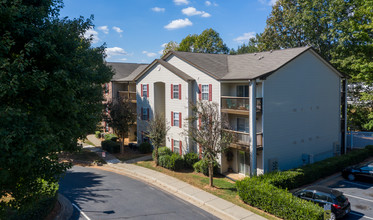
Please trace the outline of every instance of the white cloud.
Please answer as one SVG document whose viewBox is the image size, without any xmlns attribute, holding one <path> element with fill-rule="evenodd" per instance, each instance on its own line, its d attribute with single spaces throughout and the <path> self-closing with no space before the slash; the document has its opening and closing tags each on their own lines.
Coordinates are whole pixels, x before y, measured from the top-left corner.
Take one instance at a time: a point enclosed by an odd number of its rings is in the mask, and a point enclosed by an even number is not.
<svg viewBox="0 0 373 220">
<path fill-rule="evenodd" d="M 163 50 L 159 50 L 161 51 L 158 51 L 158 54 L 163 55 Z"/>
<path fill-rule="evenodd" d="M 254 32 L 247 32 L 249 33 L 244 33 L 243 35 L 238 37 L 234 39 L 233 40 L 237 42 L 243 43 L 244 42 L 249 41 L 250 38 L 254 38 L 256 33 Z"/>
<path fill-rule="evenodd" d="M 279 0 L 258 0 L 259 2 L 266 5 L 272 6 Z"/>
<path fill-rule="evenodd" d="M 160 46 L 163 48 L 165 48 L 168 43 L 164 43 Z"/>
<path fill-rule="evenodd" d="M 117 59 L 120 61 L 127 61 L 127 58 L 120 58 L 122 59 Z"/>
<path fill-rule="evenodd" d="M 84 38 L 91 38 L 92 36 L 92 43 L 96 43 L 99 42 L 98 32 L 96 31 L 91 27 L 91 28 L 87 30 L 84 34 Z"/>
<path fill-rule="evenodd" d="M 153 9 L 152 7 L 152 11 L 157 12 L 165 12 L 165 8 L 154 7 Z"/>
<path fill-rule="evenodd" d="M 117 33 L 121 33 L 124 31 L 122 30 L 118 27 L 114 26 L 112 29 L 116 31 Z"/>
<path fill-rule="evenodd" d="M 187 5 L 190 3 L 189 0 L 173 0 L 173 2 L 177 5 L 184 5 L 182 4 Z"/>
<path fill-rule="evenodd" d="M 142 53 L 147 55 L 149 57 L 153 57 L 157 56 L 157 54 L 152 52 L 144 51 Z"/>
<path fill-rule="evenodd" d="M 114 56 L 123 55 L 127 55 L 127 51 L 126 53 L 125 50 L 123 48 L 117 47 L 114 47 L 110 48 L 106 48 L 105 51 L 107 55 L 107 58 L 110 58 Z"/>
<path fill-rule="evenodd" d="M 106 34 L 110 33 L 109 32 L 108 26 L 100 26 L 99 25 L 98 30 L 100 30 Z"/>
<path fill-rule="evenodd" d="M 195 10 L 197 9 L 193 7 L 189 7 L 187 8 L 182 9 L 182 13 L 188 16 L 201 15 L 201 17 L 210 17 L 211 15 L 209 13 L 202 11 Z"/>
<path fill-rule="evenodd" d="M 169 30 L 182 28 L 187 26 L 191 26 L 194 24 L 187 18 L 183 19 L 181 19 L 173 20 L 172 22 L 165 26 L 163 27 Z"/>
<path fill-rule="evenodd" d="M 208 6 L 212 6 L 210 5 L 217 6 L 218 6 L 218 4 L 214 2 L 213 3 L 210 1 L 205 1 L 205 5 Z"/>
</svg>

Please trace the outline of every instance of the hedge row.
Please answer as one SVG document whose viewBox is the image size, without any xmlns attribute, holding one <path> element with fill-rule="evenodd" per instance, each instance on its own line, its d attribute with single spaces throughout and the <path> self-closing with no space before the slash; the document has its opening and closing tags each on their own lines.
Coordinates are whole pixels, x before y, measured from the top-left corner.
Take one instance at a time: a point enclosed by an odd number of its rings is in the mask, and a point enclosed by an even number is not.
<svg viewBox="0 0 373 220">
<path fill-rule="evenodd" d="M 183 157 L 178 154 L 173 153 L 169 148 L 165 147 L 159 147 L 158 150 L 159 161 L 159 165 L 165 168 L 170 169 L 175 171 L 179 170 L 183 168 L 193 168 L 193 164 L 195 164 L 199 159 L 198 155 L 195 153 L 188 153 L 183 156 Z M 155 155 L 155 151 L 153 151 L 152 155 L 154 161 Z"/>
<path fill-rule="evenodd" d="M 367 146 L 365 149 L 355 150 L 345 155 L 331 158 L 311 164 L 307 165 L 303 167 L 287 171 L 279 172 L 275 172 L 252 178 L 245 178 L 244 180 L 235 182 L 240 197 L 244 202 L 282 218 L 287 219 L 323 219 L 323 209 L 316 204 L 297 198 L 286 190 L 296 188 L 306 184 L 309 184 L 321 178 L 326 177 L 340 171 L 346 167 L 356 164 L 373 155 L 373 146 Z"/>
<path fill-rule="evenodd" d="M 258 178 L 245 178 L 244 180 L 236 182 L 236 186 L 240 197 L 244 202 L 250 205 L 261 209 L 278 217 L 285 219 L 307 219 L 314 220 L 323 219 L 323 209 L 317 205 L 311 202 L 306 201 L 294 196 L 286 190 L 278 188 L 273 185 Z"/>
<path fill-rule="evenodd" d="M 112 140 L 106 140 L 101 142 L 102 149 L 110 153 L 119 153 L 120 151 L 120 143 L 116 142 Z"/>
<path fill-rule="evenodd" d="M 345 168 L 352 165 L 356 164 L 368 158 L 373 156 L 373 146 L 371 145 L 363 149 L 355 150 L 347 154 L 335 157 L 330 158 L 311 164 L 299 168 L 286 171 L 278 172 L 274 172 L 260 176 L 261 179 L 267 181 L 272 184 L 276 186 L 284 189 L 286 188 L 290 190 L 304 185 L 309 184 L 321 178 L 329 176 L 333 174 L 341 171 Z"/>
<path fill-rule="evenodd" d="M 198 173 L 200 172 L 207 176 L 209 175 L 208 166 L 208 161 L 204 159 L 197 162 L 193 165 L 194 171 Z M 219 173 L 219 164 L 215 161 L 213 165 L 213 174 L 216 175 Z"/>
</svg>

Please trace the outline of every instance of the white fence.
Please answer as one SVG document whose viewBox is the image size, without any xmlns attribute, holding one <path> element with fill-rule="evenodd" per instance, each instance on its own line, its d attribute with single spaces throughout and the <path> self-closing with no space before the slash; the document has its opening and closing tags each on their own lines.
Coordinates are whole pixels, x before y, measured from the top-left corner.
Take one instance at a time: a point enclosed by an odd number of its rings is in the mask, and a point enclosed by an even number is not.
<svg viewBox="0 0 373 220">
<path fill-rule="evenodd" d="M 347 148 L 353 149 L 356 148 L 363 148 L 368 145 L 373 145 L 373 132 L 348 132 L 347 135 Z"/>
</svg>

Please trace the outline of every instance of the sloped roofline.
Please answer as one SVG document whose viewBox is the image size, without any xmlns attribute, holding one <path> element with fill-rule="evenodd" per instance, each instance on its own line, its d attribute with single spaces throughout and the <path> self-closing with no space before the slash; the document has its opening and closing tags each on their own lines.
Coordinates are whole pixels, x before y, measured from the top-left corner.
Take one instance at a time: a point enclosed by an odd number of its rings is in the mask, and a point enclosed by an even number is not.
<svg viewBox="0 0 373 220">
<path fill-rule="evenodd" d="M 181 78 L 186 81 L 191 81 L 196 80 L 184 72 L 172 65 L 168 63 L 161 59 L 156 59 L 150 64 L 134 78 L 134 81 L 136 81 L 139 79 L 154 66 L 157 64 L 159 64 L 161 65 L 173 73 Z"/>
</svg>

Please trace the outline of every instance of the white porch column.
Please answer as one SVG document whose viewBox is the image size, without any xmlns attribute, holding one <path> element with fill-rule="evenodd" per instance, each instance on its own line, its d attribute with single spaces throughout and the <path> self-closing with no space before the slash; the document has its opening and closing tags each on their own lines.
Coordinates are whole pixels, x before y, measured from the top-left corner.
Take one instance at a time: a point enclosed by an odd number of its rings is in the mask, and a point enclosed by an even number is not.
<svg viewBox="0 0 373 220">
<path fill-rule="evenodd" d="M 257 145 L 256 132 L 257 134 L 256 125 L 256 80 L 250 80 L 249 83 L 249 88 L 250 106 L 249 117 L 250 137 L 250 176 L 256 176 L 257 174 L 257 162 L 256 149 Z"/>
</svg>

